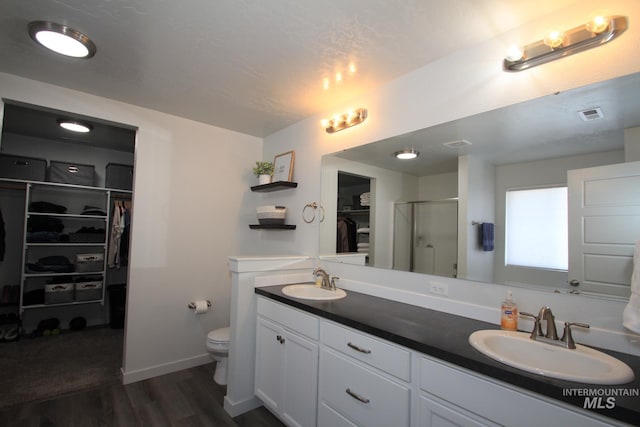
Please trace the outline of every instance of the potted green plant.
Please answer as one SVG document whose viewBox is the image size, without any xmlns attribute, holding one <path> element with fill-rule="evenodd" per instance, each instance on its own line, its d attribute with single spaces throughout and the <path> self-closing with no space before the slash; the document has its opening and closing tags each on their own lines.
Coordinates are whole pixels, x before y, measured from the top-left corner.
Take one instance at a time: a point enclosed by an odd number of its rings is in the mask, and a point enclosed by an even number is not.
<svg viewBox="0 0 640 427">
<path fill-rule="evenodd" d="M 253 169 L 254 175 L 258 177 L 259 183 L 261 185 L 270 183 L 271 179 L 274 169 L 273 163 L 265 161 L 256 161 L 256 165 Z"/>
</svg>

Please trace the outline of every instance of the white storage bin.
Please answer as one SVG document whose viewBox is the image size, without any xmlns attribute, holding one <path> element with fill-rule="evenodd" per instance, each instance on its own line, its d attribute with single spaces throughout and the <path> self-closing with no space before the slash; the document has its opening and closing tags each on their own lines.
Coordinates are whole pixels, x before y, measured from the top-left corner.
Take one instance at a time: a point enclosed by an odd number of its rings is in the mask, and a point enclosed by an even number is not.
<svg viewBox="0 0 640 427">
<path fill-rule="evenodd" d="M 79 282 L 75 284 L 75 301 L 81 301 L 98 300 L 102 298 L 103 281 L 92 281 L 90 282 Z"/>
<path fill-rule="evenodd" d="M 52 284 L 44 285 L 44 304 L 55 304 L 68 303 L 73 302 L 74 290 L 74 283 L 65 283 L 63 284 Z"/>
<path fill-rule="evenodd" d="M 87 254 L 76 254 L 75 272 L 98 272 L 103 270 L 104 264 L 104 253 L 89 253 Z"/>
</svg>

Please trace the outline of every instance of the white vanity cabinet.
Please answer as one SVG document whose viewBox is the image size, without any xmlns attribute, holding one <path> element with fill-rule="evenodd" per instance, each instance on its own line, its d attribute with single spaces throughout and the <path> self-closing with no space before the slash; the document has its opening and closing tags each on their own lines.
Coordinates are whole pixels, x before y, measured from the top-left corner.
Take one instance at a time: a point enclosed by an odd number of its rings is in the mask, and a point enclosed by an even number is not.
<svg viewBox="0 0 640 427">
<path fill-rule="evenodd" d="M 570 427 L 609 426 L 610 424 L 580 413 L 569 408 L 552 403 L 532 395 L 467 372 L 459 368 L 426 356 L 419 356 L 419 379 L 420 395 L 419 412 L 420 426 L 452 426 L 541 425 Z"/>
<path fill-rule="evenodd" d="M 487 377 L 461 367 L 321 317 L 313 315 L 263 297 L 258 297 L 255 393 L 285 424 L 294 426 L 351 427 L 357 426 L 432 427 L 460 426 L 464 427 L 534 425 L 589 427 L 617 425 L 614 421 L 581 409 Z"/>
<path fill-rule="evenodd" d="M 258 298 L 256 344 L 255 395 L 288 425 L 307 427 L 316 425 L 317 388 L 318 372 L 318 348 L 319 322 L 318 318 L 264 298 Z"/>
<path fill-rule="evenodd" d="M 321 338 L 322 348 L 320 356 L 319 411 L 318 426 L 327 427 L 338 425 L 390 426 L 399 427 L 410 425 L 411 380 L 411 351 L 378 339 L 366 334 L 323 320 L 321 324 Z"/>
</svg>

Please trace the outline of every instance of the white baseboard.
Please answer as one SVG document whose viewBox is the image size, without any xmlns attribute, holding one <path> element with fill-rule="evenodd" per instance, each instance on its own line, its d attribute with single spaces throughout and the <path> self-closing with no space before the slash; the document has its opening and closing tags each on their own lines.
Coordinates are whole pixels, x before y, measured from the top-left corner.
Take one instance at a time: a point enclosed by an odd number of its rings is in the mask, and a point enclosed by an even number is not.
<svg viewBox="0 0 640 427">
<path fill-rule="evenodd" d="M 212 360 L 208 353 L 206 354 L 197 356 L 172 362 L 132 371 L 122 372 L 122 383 L 126 385 L 132 383 L 162 375 L 198 366 L 212 362 Z"/>
<path fill-rule="evenodd" d="M 242 414 L 250 411 L 259 407 L 263 405 L 261 400 L 254 396 L 251 398 L 238 402 L 231 402 L 227 396 L 225 396 L 223 406 L 225 410 L 231 417 L 235 417 Z"/>
</svg>

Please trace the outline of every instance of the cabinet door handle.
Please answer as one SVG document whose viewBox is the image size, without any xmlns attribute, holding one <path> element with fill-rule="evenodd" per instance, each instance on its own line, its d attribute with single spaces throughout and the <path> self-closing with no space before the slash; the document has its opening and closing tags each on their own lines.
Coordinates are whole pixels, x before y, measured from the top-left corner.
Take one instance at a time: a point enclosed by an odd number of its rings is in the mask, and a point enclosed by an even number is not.
<svg viewBox="0 0 640 427">
<path fill-rule="evenodd" d="M 369 399 L 362 397 L 356 393 L 352 392 L 348 387 L 346 390 L 346 393 L 355 399 L 363 403 L 367 404 L 371 401 Z"/>
<path fill-rule="evenodd" d="M 361 347 L 350 342 L 349 343 L 348 341 L 347 346 L 359 352 L 366 354 L 370 354 L 371 352 L 371 350 L 365 349 Z"/>
<path fill-rule="evenodd" d="M 277 334 L 276 339 L 277 341 L 282 344 L 286 341 L 285 340 L 282 336 L 278 335 Z"/>
</svg>

